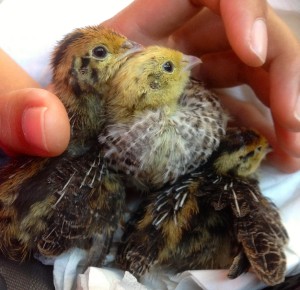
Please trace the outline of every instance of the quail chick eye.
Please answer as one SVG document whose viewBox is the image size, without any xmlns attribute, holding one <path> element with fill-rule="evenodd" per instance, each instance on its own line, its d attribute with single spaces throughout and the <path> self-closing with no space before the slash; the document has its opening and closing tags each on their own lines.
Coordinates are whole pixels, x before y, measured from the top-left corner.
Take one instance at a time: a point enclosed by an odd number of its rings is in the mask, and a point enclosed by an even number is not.
<svg viewBox="0 0 300 290">
<path fill-rule="evenodd" d="M 168 72 L 169 73 L 173 72 L 174 70 L 174 66 L 172 62 L 170 61 L 168 61 L 164 63 L 162 67 L 163 67 L 164 71 Z"/>
<path fill-rule="evenodd" d="M 107 49 L 103 46 L 98 46 L 94 48 L 92 52 L 93 56 L 100 59 L 104 59 L 108 54 L 108 53 Z"/>
<path fill-rule="evenodd" d="M 254 156 L 254 151 L 250 151 L 250 152 L 243 156 L 240 156 L 240 160 L 244 161 L 245 162 L 250 158 Z"/>
</svg>

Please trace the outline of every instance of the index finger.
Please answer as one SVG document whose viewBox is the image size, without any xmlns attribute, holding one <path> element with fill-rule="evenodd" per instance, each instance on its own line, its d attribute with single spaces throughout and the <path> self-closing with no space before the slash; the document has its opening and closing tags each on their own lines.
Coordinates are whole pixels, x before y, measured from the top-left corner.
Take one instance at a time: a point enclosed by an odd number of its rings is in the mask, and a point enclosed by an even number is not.
<svg viewBox="0 0 300 290">
<path fill-rule="evenodd" d="M 105 26 L 111 27 L 131 39 L 146 45 L 153 43 L 153 42 L 158 43 L 166 42 L 169 36 L 187 21 L 198 13 L 202 9 L 202 5 L 193 4 L 192 1 L 184 0 L 135 0 L 128 6 L 118 14 L 104 23 Z"/>
</svg>

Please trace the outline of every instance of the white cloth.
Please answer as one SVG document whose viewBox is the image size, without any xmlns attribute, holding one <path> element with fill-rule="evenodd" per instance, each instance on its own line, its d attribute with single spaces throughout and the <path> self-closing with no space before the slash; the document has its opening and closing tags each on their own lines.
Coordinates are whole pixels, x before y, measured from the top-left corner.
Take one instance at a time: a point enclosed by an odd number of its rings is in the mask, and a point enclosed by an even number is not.
<svg viewBox="0 0 300 290">
<path fill-rule="evenodd" d="M 114 0 L 107 3 L 100 0 L 87 0 L 83 1 L 65 0 L 53 0 L 49 1 L 33 0 L 0 0 L 0 46 L 7 52 L 37 81 L 44 86 L 50 82 L 49 57 L 55 44 L 64 35 L 74 28 L 99 23 L 112 16 L 133 0 Z M 292 274 L 300 272 L 300 238 L 298 234 L 300 217 L 300 171 L 293 174 L 285 174 L 265 164 L 261 171 L 261 185 L 263 193 L 272 199 L 280 208 L 284 223 L 288 231 L 290 238 L 289 246 L 287 250 L 288 264 L 287 274 Z M 233 280 L 226 279 L 226 271 L 217 270 L 211 271 L 187 271 L 175 277 L 162 273 L 157 273 L 143 282 L 147 285 L 147 289 L 176 290 L 190 289 L 227 290 L 260 289 L 264 286 L 250 272 Z M 130 276 L 116 269 L 97 269 L 92 268 L 85 274 L 78 277 L 78 289 L 145 289 Z M 76 277 L 80 261 L 86 254 L 82 251 L 76 249 L 59 256 L 54 263 L 54 277 L 56 289 L 72 290 L 72 284 Z M 300 0 L 269 0 L 272 5 L 300 39 Z M 240 97 L 245 97 L 244 90 L 234 89 L 239 94 L 244 94 Z M 134 285 L 138 288 L 126 288 L 126 285 Z M 107 288 L 100 287 L 105 284 Z"/>
<path fill-rule="evenodd" d="M 80 274 L 78 277 L 77 289 L 80 290 L 147 290 L 147 288 L 138 282 L 136 278 L 133 275 L 126 271 L 124 274 L 121 270 L 112 269 L 98 268 L 90 267 L 84 274 Z"/>
</svg>

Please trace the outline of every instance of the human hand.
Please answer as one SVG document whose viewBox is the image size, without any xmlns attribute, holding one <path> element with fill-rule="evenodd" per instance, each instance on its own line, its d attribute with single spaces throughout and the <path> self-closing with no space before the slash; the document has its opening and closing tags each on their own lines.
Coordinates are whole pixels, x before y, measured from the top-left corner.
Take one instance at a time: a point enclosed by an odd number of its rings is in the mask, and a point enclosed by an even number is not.
<svg viewBox="0 0 300 290">
<path fill-rule="evenodd" d="M 11 155 L 24 154 L 46 156 L 54 156 L 63 152 L 66 148 L 68 144 L 70 136 L 70 127 L 68 117 L 63 105 L 55 95 L 45 90 L 39 89 L 39 85 L 16 63 L 0 48 L 0 64 L 1 62 L 0 77 L 1 81 L 0 86 L 0 146 L 7 154 Z"/>
<path fill-rule="evenodd" d="M 253 106 L 226 97 L 223 102 L 228 105 L 228 110 L 247 126 L 255 127 L 267 136 L 274 149 L 271 159 L 277 166 L 286 171 L 294 171 L 300 169 L 300 103 L 298 102 L 300 73 L 300 44 L 289 29 L 278 17 L 265 1 L 259 0 L 189 0 L 184 1 L 164 0 L 136 0 L 114 17 L 104 23 L 136 41 L 146 45 L 155 43 L 172 47 L 202 57 L 203 63 L 194 75 L 211 87 L 227 87 L 244 83 L 249 85 L 263 103 L 271 109 L 274 124 L 270 124 Z"/>
<path fill-rule="evenodd" d="M 70 128 L 67 114 L 62 104 L 57 97 L 48 91 L 36 88 L 30 89 L 22 89 L 0 94 L 0 146 L 8 155 L 24 154 L 44 156 L 54 156 L 63 152 L 68 144 L 70 136 Z"/>
</svg>

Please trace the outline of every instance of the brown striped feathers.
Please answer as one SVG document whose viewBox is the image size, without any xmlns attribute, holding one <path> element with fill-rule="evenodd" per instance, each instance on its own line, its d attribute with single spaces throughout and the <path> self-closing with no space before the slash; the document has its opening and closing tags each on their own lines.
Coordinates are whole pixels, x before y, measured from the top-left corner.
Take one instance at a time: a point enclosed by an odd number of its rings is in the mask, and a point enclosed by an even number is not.
<svg viewBox="0 0 300 290">
<path fill-rule="evenodd" d="M 123 185 L 119 177 L 108 169 L 100 153 L 100 147 L 97 137 L 103 127 L 105 120 L 105 101 L 107 97 L 109 83 L 119 68 L 134 53 L 141 50 L 141 46 L 131 41 L 111 30 L 100 26 L 77 29 L 68 35 L 59 43 L 54 52 L 52 60 L 53 72 L 53 80 L 56 93 L 65 105 L 69 115 L 72 130 L 70 143 L 65 153 L 55 158 L 34 158 L 14 159 L 5 167 L 0 170 L 1 181 L 0 188 L 0 248 L 3 254 L 15 260 L 22 260 L 36 252 L 48 256 L 55 256 L 74 246 L 87 249 L 89 253 L 86 265 L 101 265 L 108 250 L 113 234 L 119 223 L 123 211 L 124 195 Z"/>
<path fill-rule="evenodd" d="M 220 147 L 212 155 L 207 163 L 193 172 L 181 177 L 175 184 L 166 186 L 159 191 L 154 191 L 146 197 L 126 227 L 122 242 L 118 250 L 117 261 L 118 265 L 139 277 L 156 265 L 179 271 L 194 269 L 229 269 L 228 277 L 235 278 L 245 272 L 251 267 L 257 277 L 267 284 L 272 285 L 278 284 L 284 280 L 286 261 L 284 251 L 284 247 L 288 239 L 287 233 L 281 222 L 280 216 L 275 205 L 262 195 L 257 180 L 253 174 L 266 154 L 269 150 L 268 144 L 263 136 L 252 130 L 241 128 L 227 129 L 227 135 L 221 140 Z"/>
</svg>

